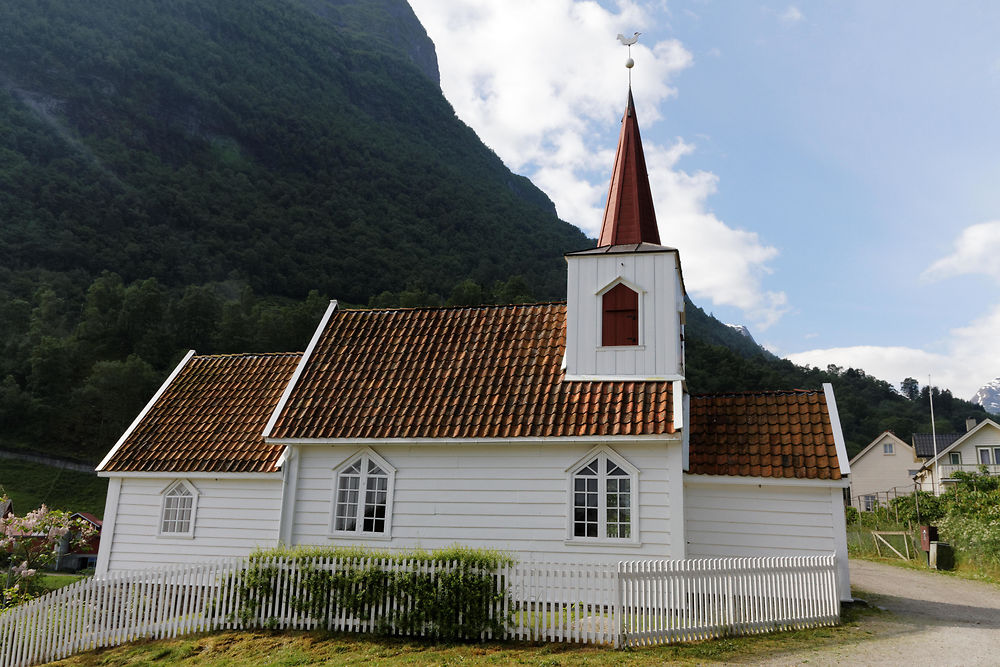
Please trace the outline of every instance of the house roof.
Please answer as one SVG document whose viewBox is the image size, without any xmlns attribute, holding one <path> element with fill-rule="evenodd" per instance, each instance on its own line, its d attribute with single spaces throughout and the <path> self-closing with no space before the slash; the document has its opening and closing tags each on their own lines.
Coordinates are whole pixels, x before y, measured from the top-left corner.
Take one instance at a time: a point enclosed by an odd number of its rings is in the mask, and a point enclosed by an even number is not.
<svg viewBox="0 0 1000 667">
<path fill-rule="evenodd" d="M 934 445 L 934 440 L 931 433 L 912 433 L 912 442 L 917 457 L 927 459 L 933 458 L 935 450 Z M 937 443 L 937 451 L 939 454 L 949 447 L 957 440 L 965 435 L 960 433 L 939 433 L 936 435 Z"/>
<path fill-rule="evenodd" d="M 271 413 L 301 357 L 300 353 L 254 354 L 193 356 L 164 388 L 102 467 L 103 471 L 162 472 L 275 472 L 283 448 L 265 443 L 261 435 Z"/>
<path fill-rule="evenodd" d="M 880 434 L 862 450 L 852 458 L 850 459 L 850 463 L 852 466 L 861 459 L 878 444 L 883 442 L 884 439 L 888 437 L 896 444 L 912 449 L 912 446 L 904 441 L 888 429 Z"/>
<path fill-rule="evenodd" d="M 561 366 L 565 347 L 565 304 L 457 308 L 331 311 L 306 353 L 195 356 L 177 369 L 102 468 L 110 472 L 276 472 L 283 447 L 273 440 L 445 438 L 501 438 L 662 435 L 674 433 L 672 381 L 565 381 Z M 697 474 L 837 480 L 841 478 L 830 406 L 822 390 L 693 395 L 690 404 L 690 472 Z M 269 442 L 263 436 L 270 416 L 274 419 Z"/>
<path fill-rule="evenodd" d="M 651 192 L 631 89 L 629 89 L 627 105 L 623 118 L 607 202 L 598 243 L 599 246 L 646 243 L 659 245 L 660 241 Z"/>
<path fill-rule="evenodd" d="M 69 517 L 72 518 L 78 517 L 90 523 L 96 528 L 101 528 L 102 524 L 102 520 L 95 515 L 91 513 L 87 512 L 75 512 Z"/>
<path fill-rule="evenodd" d="M 565 303 L 451 308 L 335 311 L 319 335 L 269 434 L 272 440 L 322 439 L 485 438 L 657 435 L 674 433 L 671 381 L 563 381 L 562 361 L 565 349 Z"/>
<path fill-rule="evenodd" d="M 824 391 L 793 390 L 784 392 L 762 392 L 707 395 L 692 395 L 690 401 L 690 474 L 837 480 L 842 476 L 829 408 Z"/>
<path fill-rule="evenodd" d="M 956 438 L 946 445 L 942 445 L 942 435 L 938 434 L 938 456 L 935 458 L 932 450 L 924 464 L 924 468 L 928 468 L 950 451 L 959 447 L 968 439 L 981 430 L 988 428 L 992 428 L 1000 431 L 1000 425 L 991 419 L 987 418 L 965 433 L 961 434 L 957 434 Z M 918 435 L 927 435 L 925 434 L 914 434 L 914 438 Z M 955 434 L 946 434 L 949 436 Z"/>
</svg>

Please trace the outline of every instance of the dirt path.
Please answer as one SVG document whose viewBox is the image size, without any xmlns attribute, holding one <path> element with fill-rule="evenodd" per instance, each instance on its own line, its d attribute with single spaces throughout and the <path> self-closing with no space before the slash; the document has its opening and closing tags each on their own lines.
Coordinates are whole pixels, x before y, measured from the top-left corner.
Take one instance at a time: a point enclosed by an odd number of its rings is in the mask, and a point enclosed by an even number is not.
<svg viewBox="0 0 1000 667">
<path fill-rule="evenodd" d="M 850 566 L 852 587 L 871 594 L 867 601 L 892 613 L 871 621 L 871 639 L 837 646 L 785 654 L 757 664 L 776 665 L 932 665 L 936 666 L 965 665 L 1000 665 L 1000 586 L 965 580 L 934 573 L 910 570 L 872 562 L 851 560 Z"/>
</svg>

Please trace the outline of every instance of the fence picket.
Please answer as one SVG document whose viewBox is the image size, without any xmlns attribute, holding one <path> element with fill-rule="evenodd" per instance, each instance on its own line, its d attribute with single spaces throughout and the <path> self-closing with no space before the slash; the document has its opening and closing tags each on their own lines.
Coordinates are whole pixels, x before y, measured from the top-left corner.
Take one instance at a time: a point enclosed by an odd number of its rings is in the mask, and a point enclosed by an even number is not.
<svg viewBox="0 0 1000 667">
<path fill-rule="evenodd" d="M 490 574 L 500 597 L 481 601 L 489 607 L 473 610 L 474 599 L 462 600 L 455 617 L 422 616 L 414 596 L 389 583 L 410 573 L 427 578 L 430 586 L 442 592 L 445 578 L 465 576 L 461 562 L 326 558 L 314 559 L 278 558 L 238 559 L 133 572 L 116 572 L 99 579 L 85 580 L 0 614 L 0 664 L 21 667 L 65 657 L 75 652 L 122 643 L 142 637 L 160 638 L 198 631 L 261 626 L 270 621 L 281 628 L 366 632 L 384 629 L 394 635 L 436 635 L 458 621 L 461 633 L 471 639 L 462 622 L 485 613 L 491 619 L 502 619 L 500 638 L 638 646 L 735 634 L 748 634 L 837 623 L 839 616 L 836 559 L 833 554 L 823 556 L 698 559 L 679 561 L 625 561 L 609 565 L 571 565 L 544 561 L 504 564 Z M 340 577 L 355 569 L 377 568 L 387 573 L 382 591 L 363 591 L 358 577 Z M 324 600 L 303 589 L 307 570 L 328 573 L 333 584 Z M 241 590 L 240 577 L 250 566 L 270 575 L 270 588 Z M 349 612 L 342 601 L 369 593 L 373 596 L 364 618 Z M 245 603 L 256 605 L 257 612 L 247 619 L 238 614 Z M 494 638 L 493 631 L 481 631 L 479 639 Z M 417 622 L 404 627 L 399 621 L 406 618 Z"/>
</svg>

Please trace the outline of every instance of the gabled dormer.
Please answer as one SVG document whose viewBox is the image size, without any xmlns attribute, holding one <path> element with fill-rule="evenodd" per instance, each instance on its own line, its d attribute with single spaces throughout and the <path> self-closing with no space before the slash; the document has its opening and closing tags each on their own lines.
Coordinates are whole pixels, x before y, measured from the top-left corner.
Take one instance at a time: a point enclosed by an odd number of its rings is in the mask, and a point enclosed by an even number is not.
<svg viewBox="0 0 1000 667">
<path fill-rule="evenodd" d="M 684 292 L 677 249 L 661 246 L 633 100 L 630 89 L 621 130 L 598 247 L 566 255 L 568 266 L 566 380 L 605 379 L 684 379 L 683 331 Z"/>
</svg>

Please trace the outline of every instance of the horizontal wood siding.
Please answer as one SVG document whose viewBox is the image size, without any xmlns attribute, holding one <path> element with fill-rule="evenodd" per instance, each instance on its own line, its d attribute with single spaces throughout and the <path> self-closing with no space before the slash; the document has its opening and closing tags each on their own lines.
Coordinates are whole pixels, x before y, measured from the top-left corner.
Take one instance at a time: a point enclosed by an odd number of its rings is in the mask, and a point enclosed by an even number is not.
<svg viewBox="0 0 1000 667">
<path fill-rule="evenodd" d="M 281 481 L 278 475 L 273 479 L 193 479 L 189 481 L 199 490 L 193 538 L 161 537 L 157 536 L 161 507 L 161 492 L 174 478 L 123 478 L 109 562 L 109 571 L 142 569 L 164 565 L 194 563 L 220 558 L 246 556 L 257 547 L 272 547 L 277 543 L 280 507 Z"/>
<path fill-rule="evenodd" d="M 640 545 L 567 544 L 567 470 L 593 448 L 593 444 L 528 446 L 519 445 L 425 446 L 376 445 L 373 449 L 396 469 L 390 540 L 366 540 L 328 536 L 333 488 L 333 468 L 359 449 L 351 447 L 300 447 L 301 462 L 293 538 L 294 544 L 368 544 L 377 548 L 444 548 L 458 543 L 473 547 L 494 548 L 512 552 L 524 560 L 571 560 L 575 562 L 612 562 L 624 558 L 669 556 L 671 505 L 667 481 L 668 444 L 661 442 L 613 448 L 640 471 L 638 500 Z M 679 442 L 668 445 L 679 452 Z"/>
<path fill-rule="evenodd" d="M 830 487 L 792 487 L 749 484 L 735 484 L 685 483 L 685 519 L 688 557 L 759 556 L 807 556 L 829 554 L 838 551 Z"/>
<path fill-rule="evenodd" d="M 890 492 L 894 489 L 901 495 L 912 492 L 914 485 L 908 471 L 921 468 L 922 462 L 916 456 L 912 447 L 889 435 L 884 435 L 862 456 L 850 463 L 851 498 L 857 503 L 857 496 L 870 494 Z M 884 454 L 884 443 L 893 443 L 893 454 Z"/>
</svg>

